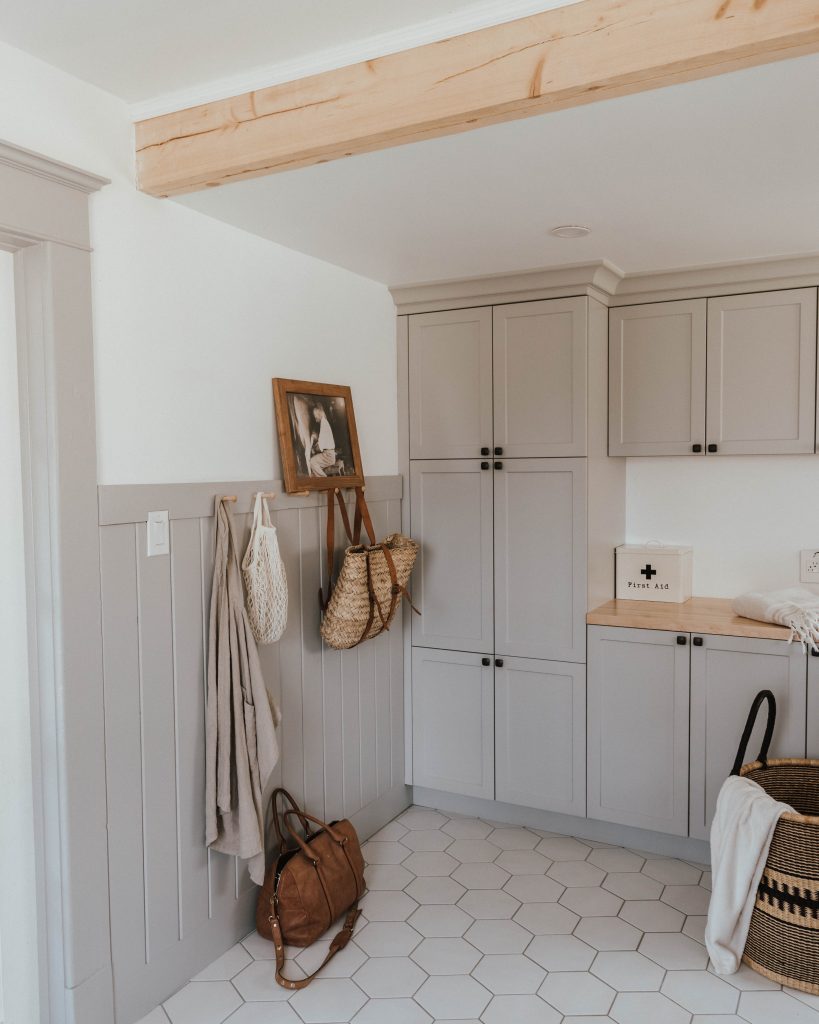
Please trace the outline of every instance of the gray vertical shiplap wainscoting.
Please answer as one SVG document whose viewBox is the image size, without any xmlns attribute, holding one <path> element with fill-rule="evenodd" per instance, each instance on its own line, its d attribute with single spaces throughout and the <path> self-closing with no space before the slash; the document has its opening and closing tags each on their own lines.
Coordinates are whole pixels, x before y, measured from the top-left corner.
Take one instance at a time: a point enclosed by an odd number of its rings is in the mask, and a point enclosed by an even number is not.
<svg viewBox="0 0 819 1024">
<path fill-rule="evenodd" d="M 253 494 L 259 490 L 277 492 L 271 508 L 288 577 L 290 618 L 280 643 L 259 648 L 267 685 L 282 709 L 281 758 L 274 777 L 314 814 L 329 820 L 347 815 L 365 838 L 409 804 L 409 791 L 404 784 L 404 706 L 402 621 L 398 615 L 390 632 L 349 652 L 332 651 L 320 642 L 318 592 L 325 575 L 326 496 L 317 492 L 303 498 L 284 494 L 279 481 L 99 487 L 99 509 L 103 626 L 106 757 L 112 946 L 117 1024 L 132 1024 L 252 928 L 256 892 L 242 863 L 204 847 L 205 665 L 214 537 L 214 501 L 216 494 L 235 494 L 234 516 L 243 552 L 249 533 Z M 378 537 L 401 529 L 402 477 L 370 478 L 366 492 Z M 168 509 L 171 523 L 171 556 L 146 557 L 146 523 L 148 511 Z M 344 537 L 339 533 L 337 549 L 343 551 Z"/>
</svg>

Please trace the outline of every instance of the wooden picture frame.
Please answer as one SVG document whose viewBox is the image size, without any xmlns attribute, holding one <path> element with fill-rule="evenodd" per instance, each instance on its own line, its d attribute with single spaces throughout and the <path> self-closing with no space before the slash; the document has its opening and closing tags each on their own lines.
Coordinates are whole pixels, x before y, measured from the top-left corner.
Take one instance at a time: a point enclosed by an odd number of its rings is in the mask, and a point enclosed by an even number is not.
<svg viewBox="0 0 819 1024">
<path fill-rule="evenodd" d="M 364 478 L 351 391 L 347 386 L 278 378 L 273 378 L 273 387 L 277 430 L 285 490 L 289 493 L 364 486 Z"/>
</svg>

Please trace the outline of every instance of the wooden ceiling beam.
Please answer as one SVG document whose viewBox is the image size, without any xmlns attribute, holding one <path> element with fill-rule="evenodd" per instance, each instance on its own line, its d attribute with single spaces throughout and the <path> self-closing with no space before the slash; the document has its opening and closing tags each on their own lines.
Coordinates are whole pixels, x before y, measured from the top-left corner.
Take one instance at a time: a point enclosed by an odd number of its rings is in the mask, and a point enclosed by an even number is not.
<svg viewBox="0 0 819 1024">
<path fill-rule="evenodd" d="M 135 126 L 139 189 L 156 196 L 170 196 L 492 124 L 692 80 L 819 50 L 819 2 L 815 0 L 582 0 L 571 5 L 314 76 L 141 121 Z"/>
</svg>

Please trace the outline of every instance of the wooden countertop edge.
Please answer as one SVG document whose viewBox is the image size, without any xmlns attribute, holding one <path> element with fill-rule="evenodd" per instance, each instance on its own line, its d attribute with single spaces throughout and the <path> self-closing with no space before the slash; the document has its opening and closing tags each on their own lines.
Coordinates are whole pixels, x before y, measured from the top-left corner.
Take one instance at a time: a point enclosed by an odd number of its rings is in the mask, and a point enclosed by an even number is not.
<svg viewBox="0 0 819 1024">
<path fill-rule="evenodd" d="M 586 617 L 586 624 L 627 628 L 636 628 L 777 640 L 789 640 L 790 628 L 737 616 L 732 612 L 730 599 L 693 598 L 681 604 L 674 604 L 663 602 L 611 601 L 589 612 Z"/>
</svg>

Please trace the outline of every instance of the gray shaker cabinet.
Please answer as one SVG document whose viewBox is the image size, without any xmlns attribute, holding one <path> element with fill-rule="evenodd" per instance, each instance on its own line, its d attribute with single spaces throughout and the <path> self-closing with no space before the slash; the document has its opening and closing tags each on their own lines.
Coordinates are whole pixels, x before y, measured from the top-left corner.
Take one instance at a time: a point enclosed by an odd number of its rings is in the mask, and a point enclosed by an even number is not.
<svg viewBox="0 0 819 1024">
<path fill-rule="evenodd" d="M 475 458 L 493 445 L 492 399 L 492 311 L 490 306 L 460 310 L 417 314 L 409 317 L 409 386 L 410 458 L 415 459 Z"/>
<path fill-rule="evenodd" d="M 412 645 L 489 653 L 493 651 L 494 612 L 493 607 L 493 470 L 480 468 L 493 463 L 480 460 L 418 460 L 411 463 L 411 532 L 420 549 L 413 575 L 413 599 L 421 614 L 412 616 Z"/>
<path fill-rule="evenodd" d="M 798 643 L 789 644 L 785 641 L 693 634 L 691 651 L 691 721 L 690 836 L 708 839 L 718 791 L 731 769 L 745 722 L 754 697 L 760 690 L 769 689 L 774 693 L 777 703 L 777 720 L 770 756 L 805 756 L 805 726 L 806 676 L 805 655 Z M 753 761 L 759 752 L 766 718 L 763 707 L 748 747 L 746 760 Z"/>
<path fill-rule="evenodd" d="M 613 456 L 653 456 L 702 454 L 705 450 L 706 338 L 706 299 L 654 303 L 610 309 L 609 317 L 609 454 Z"/>
<path fill-rule="evenodd" d="M 642 629 L 590 626 L 588 630 L 588 706 L 587 803 L 588 817 L 673 834 L 688 834 L 689 705 L 689 635 Z"/>
<path fill-rule="evenodd" d="M 518 658 L 505 658 L 495 670 L 495 722 L 496 800 L 546 810 L 584 816 L 586 809 L 585 665 L 540 661 Z"/>
<path fill-rule="evenodd" d="M 549 457 L 582 456 L 586 454 L 587 334 L 588 300 L 584 297 L 496 305 L 493 310 L 494 445 L 504 457 Z"/>
<path fill-rule="evenodd" d="M 586 461 L 582 459 L 513 459 L 498 461 L 494 476 L 495 653 L 503 655 L 581 662 L 585 660 L 586 567 Z"/>
<path fill-rule="evenodd" d="M 413 785 L 476 797 L 494 799 L 494 744 L 493 669 L 491 659 L 477 654 L 414 648 L 412 652 L 412 705 Z"/>
<path fill-rule="evenodd" d="M 817 293 L 815 288 L 797 289 L 708 299 L 707 432 L 708 451 L 723 454 L 780 454 L 814 452 L 815 428 Z"/>
</svg>

